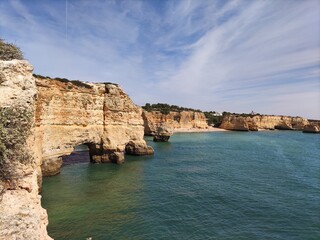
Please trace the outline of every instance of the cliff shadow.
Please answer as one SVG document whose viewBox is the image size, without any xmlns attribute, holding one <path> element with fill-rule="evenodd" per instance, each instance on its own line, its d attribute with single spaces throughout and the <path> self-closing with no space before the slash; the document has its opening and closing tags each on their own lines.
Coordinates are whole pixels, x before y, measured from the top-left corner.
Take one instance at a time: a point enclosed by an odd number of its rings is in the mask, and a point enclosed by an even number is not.
<svg viewBox="0 0 320 240">
<path fill-rule="evenodd" d="M 89 163 L 90 161 L 89 147 L 88 144 L 82 144 L 75 147 L 73 152 L 69 155 L 66 155 L 62 157 L 62 167 L 64 166 L 81 163 Z"/>
<path fill-rule="evenodd" d="M 53 176 L 59 174 L 63 166 L 81 163 L 100 163 L 97 160 L 97 155 L 102 155 L 102 150 L 100 144 L 96 144 L 91 142 L 83 142 L 85 143 L 80 143 L 76 145 L 63 155 L 58 156 L 49 158 L 44 160 L 41 166 L 42 174 L 43 177 Z"/>
</svg>

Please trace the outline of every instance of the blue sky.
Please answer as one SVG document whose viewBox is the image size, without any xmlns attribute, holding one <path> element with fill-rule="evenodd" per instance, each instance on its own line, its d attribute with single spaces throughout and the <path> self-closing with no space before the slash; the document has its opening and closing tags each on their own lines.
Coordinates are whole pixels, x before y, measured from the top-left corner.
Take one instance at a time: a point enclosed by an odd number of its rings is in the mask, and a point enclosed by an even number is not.
<svg viewBox="0 0 320 240">
<path fill-rule="evenodd" d="M 0 37 L 21 47 L 27 59 L 33 64 L 35 73 L 53 77 L 63 77 L 93 82 L 118 82 L 122 87 L 138 105 L 161 102 L 206 110 L 226 111 L 243 113 L 254 111 L 266 114 L 280 114 L 320 119 L 320 2 L 316 0 L 238 0 L 232 1 L 216 0 L 122 0 L 25 0 L 0 0 Z"/>
</svg>

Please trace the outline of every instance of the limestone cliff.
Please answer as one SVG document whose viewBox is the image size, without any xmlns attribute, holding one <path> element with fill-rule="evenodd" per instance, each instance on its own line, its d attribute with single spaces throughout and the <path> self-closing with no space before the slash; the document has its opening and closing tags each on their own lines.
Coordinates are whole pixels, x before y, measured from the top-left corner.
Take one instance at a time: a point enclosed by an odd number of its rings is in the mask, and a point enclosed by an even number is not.
<svg viewBox="0 0 320 240">
<path fill-rule="evenodd" d="M 309 122 L 311 123 L 307 125 L 303 128 L 303 132 L 306 133 L 320 133 L 320 123 L 318 122 Z"/>
<path fill-rule="evenodd" d="M 47 235 L 46 227 L 48 223 L 46 211 L 41 207 L 41 197 L 38 192 L 41 185 L 42 175 L 52 175 L 58 173 L 62 164 L 61 157 L 70 154 L 76 145 L 85 144 L 89 147 L 91 161 L 96 163 L 107 162 L 123 163 L 125 153 L 136 155 L 153 154 L 153 149 L 147 146 L 143 138 L 144 130 L 141 108 L 135 105 L 119 86 L 107 83 L 95 84 L 89 84 L 77 81 L 67 81 L 63 79 L 50 79 L 32 76 L 32 66 L 26 61 L 12 60 L 14 61 L 0 61 L 0 176 L 0 239 L 35 239 L 39 240 L 52 239 Z"/>
<path fill-rule="evenodd" d="M 48 223 L 46 211 L 41 206 L 41 197 L 38 193 L 38 185 L 37 181 L 38 177 L 41 173 L 39 168 L 41 159 L 35 154 L 34 145 L 35 147 L 34 129 L 35 97 L 37 92 L 34 79 L 32 75 L 32 67 L 27 61 L 21 61 L 13 60 L 11 61 L 0 61 L 0 111 L 1 115 L 0 126 L 0 218 L 0 239 L 12 240 L 15 239 L 32 239 L 37 240 L 44 239 L 51 239 L 47 234 L 46 227 Z"/>
<path fill-rule="evenodd" d="M 304 118 L 300 117 L 279 116 L 261 115 L 250 116 L 230 115 L 226 115 L 223 119 L 220 128 L 229 130 L 242 131 L 255 131 L 265 129 L 272 130 L 276 129 L 285 130 L 303 130 L 304 127 L 309 124 L 308 120 Z"/>
<path fill-rule="evenodd" d="M 181 129 L 203 129 L 208 128 L 208 126 L 205 115 L 202 112 L 188 111 L 175 112 L 171 111 L 167 114 L 164 114 L 159 111 L 146 111 L 144 110 L 142 114 L 144 122 L 145 132 L 146 135 L 156 135 L 158 127 L 162 124 L 166 124 L 166 126 L 171 128 L 173 131 Z"/>
<path fill-rule="evenodd" d="M 90 153 L 91 161 L 96 163 L 105 162 L 123 163 L 127 145 L 127 153 L 135 155 L 152 154 L 153 150 L 147 146 L 143 138 L 144 129 L 141 115 L 142 109 L 134 104 L 118 85 L 108 83 L 94 84 L 56 80 L 52 79 L 37 78 L 36 83 L 38 90 L 38 96 L 36 102 L 36 137 L 37 145 L 42 147 L 39 150 L 43 160 L 42 167 L 45 174 L 56 173 L 56 168 L 61 165 L 61 156 L 70 154 L 77 145 L 84 144 L 88 145 Z"/>
</svg>

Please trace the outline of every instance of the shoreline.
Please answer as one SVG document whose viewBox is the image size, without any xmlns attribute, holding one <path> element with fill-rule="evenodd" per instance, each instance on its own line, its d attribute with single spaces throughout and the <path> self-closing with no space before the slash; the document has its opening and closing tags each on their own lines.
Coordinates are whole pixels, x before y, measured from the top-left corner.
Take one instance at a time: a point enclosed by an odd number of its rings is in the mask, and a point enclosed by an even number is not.
<svg viewBox="0 0 320 240">
<path fill-rule="evenodd" d="M 192 133 L 209 132 L 218 132 L 231 131 L 229 130 L 223 129 L 221 128 L 209 127 L 204 129 L 196 128 L 182 128 L 176 129 L 172 132 L 175 133 Z"/>
</svg>

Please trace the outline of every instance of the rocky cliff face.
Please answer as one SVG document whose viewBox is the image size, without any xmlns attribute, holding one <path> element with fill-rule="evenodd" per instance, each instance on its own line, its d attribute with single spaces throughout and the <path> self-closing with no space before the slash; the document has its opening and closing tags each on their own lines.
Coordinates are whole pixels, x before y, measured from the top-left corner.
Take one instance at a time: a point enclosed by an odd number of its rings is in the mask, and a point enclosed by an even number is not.
<svg viewBox="0 0 320 240">
<path fill-rule="evenodd" d="M 143 138 L 144 132 L 142 109 L 134 104 L 121 88 L 114 84 L 90 84 L 74 81 L 56 80 L 37 77 L 32 76 L 32 67 L 27 61 L 0 61 L 0 139 L 0 239 L 37 239 L 41 240 L 52 239 L 47 235 L 46 227 L 48 223 L 46 211 L 42 208 L 38 191 L 41 186 L 42 175 L 51 175 L 59 173 L 62 162 L 61 157 L 70 154 L 76 145 L 85 144 L 89 147 L 91 161 L 97 163 L 108 162 L 123 163 L 125 153 L 136 155 L 153 154 L 153 149 L 147 146 Z"/>
<path fill-rule="evenodd" d="M 41 197 L 38 193 L 38 185 L 37 180 L 39 175 L 41 175 L 40 164 L 41 159 L 36 155 L 34 147 L 35 146 L 34 129 L 35 98 L 37 91 L 32 73 L 32 66 L 25 61 L 11 60 L 13 61 L 0 61 L 0 111 L 1 115 L 0 126 L 0 211 L 0 239 L 12 240 L 15 239 L 51 239 L 47 234 L 46 227 L 48 223 L 46 211 L 41 206 Z"/>
<path fill-rule="evenodd" d="M 304 127 L 303 132 L 306 133 L 320 133 L 320 123 L 318 122 L 309 122 L 311 123 L 305 126 Z"/>
<path fill-rule="evenodd" d="M 144 129 L 141 115 L 142 109 L 134 104 L 128 96 L 123 91 L 120 87 L 114 84 L 94 84 L 75 82 L 75 83 L 58 80 L 37 78 L 36 83 L 38 90 L 38 96 L 36 102 L 36 137 L 37 145 L 42 147 L 39 150 L 43 160 L 42 165 L 43 172 L 48 175 L 57 173 L 57 169 L 61 166 L 61 156 L 70 154 L 76 145 L 85 144 L 89 147 L 91 162 L 99 163 L 104 162 L 109 162 L 122 163 L 124 160 L 124 156 L 127 146 L 127 153 L 137 155 L 152 154 L 153 150 L 147 146 L 143 138 Z"/>
<path fill-rule="evenodd" d="M 204 114 L 200 112 L 189 111 L 175 112 L 169 112 L 169 114 L 164 114 L 159 111 L 151 111 L 149 112 L 144 110 L 142 114 L 144 122 L 145 132 L 146 135 L 156 135 L 158 127 L 164 124 L 169 128 L 173 130 L 186 129 L 201 129 L 208 128 L 206 118 Z"/>
<path fill-rule="evenodd" d="M 220 128 L 229 130 L 242 131 L 255 131 L 265 129 L 272 130 L 276 129 L 285 130 L 303 130 L 304 127 L 309 124 L 308 120 L 304 118 L 299 117 L 277 116 L 260 115 L 252 116 L 248 116 L 228 115 L 223 118 Z"/>
</svg>

